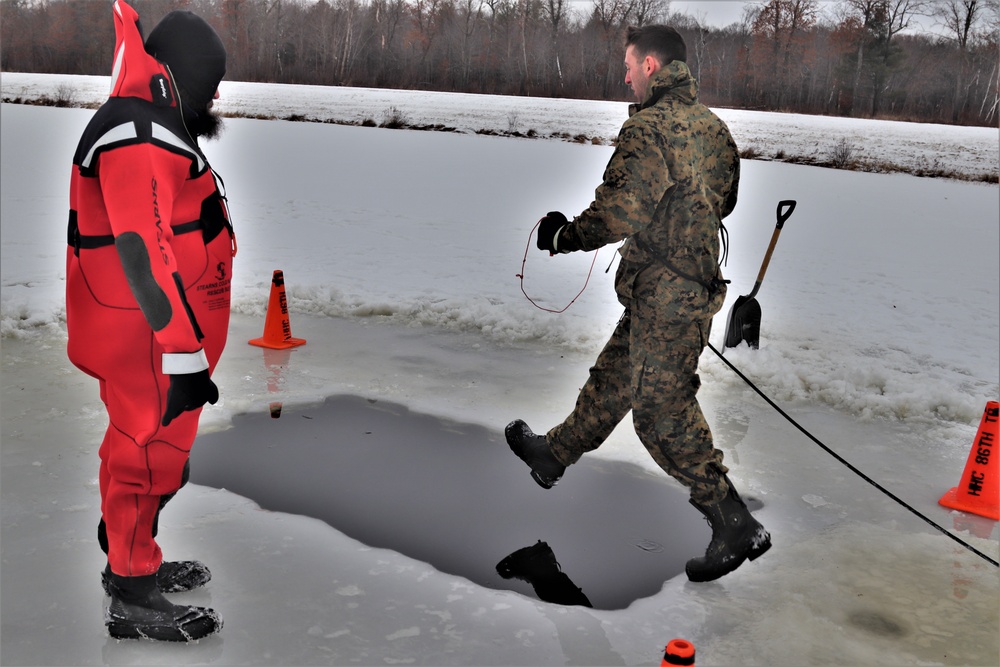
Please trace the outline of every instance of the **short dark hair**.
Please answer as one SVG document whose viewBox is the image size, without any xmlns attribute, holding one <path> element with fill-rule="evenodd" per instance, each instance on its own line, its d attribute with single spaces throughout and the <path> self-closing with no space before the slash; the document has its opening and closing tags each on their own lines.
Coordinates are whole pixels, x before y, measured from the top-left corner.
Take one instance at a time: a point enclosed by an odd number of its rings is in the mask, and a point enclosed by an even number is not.
<svg viewBox="0 0 1000 667">
<path fill-rule="evenodd" d="M 627 30 L 625 45 L 634 47 L 635 52 L 641 59 L 651 54 L 658 59 L 662 65 L 666 65 L 675 60 L 686 63 L 686 45 L 682 37 L 673 27 L 665 25 L 647 25 L 639 27 L 630 26 Z"/>
</svg>

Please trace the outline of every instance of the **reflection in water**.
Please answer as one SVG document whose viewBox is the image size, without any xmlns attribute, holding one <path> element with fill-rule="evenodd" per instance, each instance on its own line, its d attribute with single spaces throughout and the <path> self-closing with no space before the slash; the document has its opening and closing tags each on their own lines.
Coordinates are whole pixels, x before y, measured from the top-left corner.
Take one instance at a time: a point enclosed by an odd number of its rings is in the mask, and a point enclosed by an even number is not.
<svg viewBox="0 0 1000 667">
<path fill-rule="evenodd" d="M 562 570 L 551 548 L 546 542 L 539 540 L 536 544 L 519 549 L 501 560 L 496 567 L 498 574 L 505 579 L 516 578 L 531 584 L 537 596 L 543 601 L 565 605 L 575 605 L 593 607 L 587 597 Z"/>
<path fill-rule="evenodd" d="M 970 566 L 967 559 L 962 557 L 968 553 L 961 547 L 956 546 L 951 550 L 955 555 L 953 562 L 953 597 L 957 600 L 965 600 L 974 584 L 973 572 L 980 569 L 981 565 L 977 563 Z M 997 524 L 995 520 L 965 512 L 953 512 L 953 528 L 956 533 L 966 532 L 982 539 L 990 539 Z"/>
<path fill-rule="evenodd" d="M 638 599 L 657 594 L 667 579 L 683 574 L 685 561 L 703 551 L 712 534 L 705 520 L 690 508 L 686 488 L 625 462 L 582 459 L 553 492 L 540 489 L 506 445 L 501 431 L 411 411 L 402 405 L 355 396 L 332 396 L 322 402 L 283 410 L 278 419 L 259 409 L 234 417 L 232 429 L 201 434 L 191 456 L 191 483 L 227 490 L 252 499 L 265 510 L 315 517 L 367 546 L 389 549 L 489 588 L 515 591 L 535 598 L 559 587 L 559 576 L 552 576 L 535 592 L 529 583 L 512 575 L 538 569 L 510 569 L 512 578 L 504 579 L 495 568 L 500 557 L 519 545 L 532 545 L 541 535 L 562 561 L 549 560 L 548 573 L 555 575 L 565 569 L 586 595 L 573 588 L 573 611 L 625 609 Z M 264 358 L 276 381 L 287 359 Z M 282 399 L 279 391 L 267 395 L 266 400 Z"/>
<path fill-rule="evenodd" d="M 275 349 L 264 347 L 263 352 L 264 365 L 267 371 L 267 382 L 269 394 L 273 394 L 272 398 L 277 399 L 283 390 L 284 381 L 283 374 L 289 365 L 292 349 Z M 281 400 L 272 400 L 269 405 L 269 410 L 271 417 L 276 419 L 281 417 L 282 404 Z"/>
</svg>

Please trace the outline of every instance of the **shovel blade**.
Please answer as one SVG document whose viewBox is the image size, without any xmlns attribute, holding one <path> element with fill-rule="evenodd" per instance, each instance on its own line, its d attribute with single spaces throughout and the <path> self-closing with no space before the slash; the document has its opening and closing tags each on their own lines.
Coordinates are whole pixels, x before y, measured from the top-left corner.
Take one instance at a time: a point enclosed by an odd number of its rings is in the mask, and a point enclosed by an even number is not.
<svg viewBox="0 0 1000 667">
<path fill-rule="evenodd" d="M 754 297 L 740 295 L 730 311 L 727 324 L 725 347 L 735 347 L 745 340 L 752 349 L 758 349 L 761 317 L 761 307 Z"/>
</svg>

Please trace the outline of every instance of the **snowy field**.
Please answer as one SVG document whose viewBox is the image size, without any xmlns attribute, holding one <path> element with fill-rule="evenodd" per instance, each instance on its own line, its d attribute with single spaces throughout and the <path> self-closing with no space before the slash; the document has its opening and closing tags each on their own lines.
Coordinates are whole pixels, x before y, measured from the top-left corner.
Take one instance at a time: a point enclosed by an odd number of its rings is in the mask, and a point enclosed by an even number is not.
<svg viewBox="0 0 1000 667">
<path fill-rule="evenodd" d="M 490 96 L 436 92 L 251 83 L 223 81 L 218 110 L 230 115 L 352 124 L 381 124 L 395 117 L 408 125 L 469 133 L 499 133 L 611 144 L 627 114 L 627 103 L 526 97 Z M 975 177 L 997 174 L 1000 150 L 996 129 L 909 123 L 893 123 L 860 119 L 718 109 L 719 115 L 727 121 L 741 149 L 751 149 L 763 159 L 804 158 L 810 161 L 825 161 L 846 148 L 854 159 L 869 165 L 892 164 L 907 170 L 937 170 Z M 109 77 L 3 73 L 3 100 L 61 99 L 73 105 L 94 107 L 107 99 Z"/>
<path fill-rule="evenodd" d="M 738 486 L 764 504 L 755 514 L 772 533 L 774 548 L 763 558 L 710 585 L 670 578 L 659 592 L 616 612 L 564 606 L 477 585 L 401 553 L 367 546 L 314 519 L 266 511 L 230 492 L 192 484 L 164 512 L 160 533 L 167 558 L 202 558 L 216 575 L 207 589 L 177 598 L 217 607 L 227 622 L 222 635 L 185 647 L 115 642 L 104 633 L 95 526 L 99 517 L 96 450 L 106 423 L 95 385 L 65 359 L 64 260 L 69 173 L 73 148 L 92 111 L 4 104 L 0 107 L 2 262 L 2 537 L 0 662 L 6 665 L 195 664 L 659 665 L 666 642 L 680 636 L 696 645 L 699 665 L 995 665 L 1000 655 L 998 569 L 878 491 L 816 446 L 760 399 L 710 350 L 703 357 L 701 401 Z M 204 433 L 225 432 L 236 417 L 282 401 L 286 413 L 334 395 L 354 395 L 497 431 L 518 416 L 542 432 L 562 419 L 621 311 L 612 289 L 614 251 L 601 249 L 586 292 L 561 316 L 536 309 L 523 297 L 518 279 L 531 227 L 549 209 L 575 214 L 589 204 L 612 148 L 553 139 L 580 134 L 610 139 L 625 116 L 625 104 L 223 82 L 221 110 L 244 115 L 358 122 L 397 110 L 412 124 L 441 124 L 459 131 L 447 133 L 238 118 L 205 151 L 226 182 L 238 237 L 230 342 L 216 375 L 223 399 L 203 412 Z M 997 186 L 746 160 L 738 207 L 730 219 L 729 296 L 711 335 L 718 348 L 731 304 L 752 287 L 775 223 L 776 201 L 796 199 L 761 289 L 761 349 L 730 349 L 727 357 L 817 438 L 923 515 L 996 561 L 999 552 L 996 522 L 944 509 L 936 500 L 959 482 L 985 403 L 1000 396 L 1000 190 Z M 967 174 L 997 173 L 998 130 L 722 111 L 741 147 L 760 145 L 762 155 L 826 153 L 844 136 L 871 158 L 902 164 L 936 164 Z M 523 288 L 539 303 L 559 310 L 584 286 L 592 255 L 549 257 L 530 243 Z M 294 335 L 309 340 L 276 369 L 248 340 L 261 335 L 271 272 L 284 270 Z M 106 95 L 107 78 L 2 74 L 3 99 L 51 96 L 58 90 L 82 104 Z M 624 423 L 594 458 L 634 463 L 669 485 Z M 546 494 L 572 493 L 573 468 L 554 491 L 533 490 L 544 513 Z M 534 132 L 542 139 L 478 136 L 488 130 Z"/>
</svg>

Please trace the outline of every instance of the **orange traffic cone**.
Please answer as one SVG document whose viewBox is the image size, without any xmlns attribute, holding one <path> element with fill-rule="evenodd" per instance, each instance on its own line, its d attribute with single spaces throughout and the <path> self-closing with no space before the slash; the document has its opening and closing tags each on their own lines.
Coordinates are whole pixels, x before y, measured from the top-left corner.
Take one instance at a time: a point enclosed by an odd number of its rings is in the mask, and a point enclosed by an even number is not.
<svg viewBox="0 0 1000 667">
<path fill-rule="evenodd" d="M 306 340 L 292 337 L 284 284 L 283 272 L 279 270 L 274 270 L 270 295 L 265 321 L 263 337 L 250 340 L 249 344 L 272 349 L 285 349 L 305 344 Z"/>
<path fill-rule="evenodd" d="M 951 489 L 939 500 L 939 504 L 949 508 L 980 515 L 995 520 L 1000 520 L 1000 455 L 994 449 L 1000 436 L 1000 402 L 991 401 L 987 404 L 963 474 L 959 486 Z"/>
<path fill-rule="evenodd" d="M 673 639 L 667 644 L 662 662 L 660 667 L 668 667 L 674 665 L 680 665 L 691 666 L 695 665 L 695 647 L 689 642 L 682 639 Z"/>
</svg>

